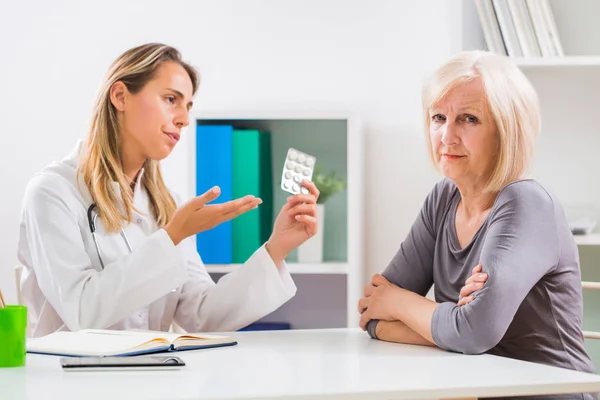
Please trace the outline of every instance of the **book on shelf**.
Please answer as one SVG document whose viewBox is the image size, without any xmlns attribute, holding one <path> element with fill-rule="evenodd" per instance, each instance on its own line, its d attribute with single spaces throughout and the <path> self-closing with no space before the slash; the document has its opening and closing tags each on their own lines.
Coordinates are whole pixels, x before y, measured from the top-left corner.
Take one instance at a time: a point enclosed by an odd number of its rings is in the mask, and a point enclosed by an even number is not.
<svg viewBox="0 0 600 400">
<path fill-rule="evenodd" d="M 564 53 L 555 20 L 549 0 L 475 0 L 475 4 L 486 44 L 489 51 L 512 57 L 563 57 Z"/>
<path fill-rule="evenodd" d="M 510 15 L 513 19 L 517 37 L 524 57 L 541 57 L 541 52 L 528 8 L 525 0 L 507 0 Z"/>
<path fill-rule="evenodd" d="M 221 191 L 219 197 L 210 204 L 218 204 L 232 200 L 232 183 L 231 179 L 232 167 L 232 154 L 230 150 L 232 146 L 233 127 L 226 125 L 209 126 L 205 125 L 198 125 L 196 135 L 196 195 L 201 195 L 214 186 L 219 186 Z M 225 221 L 212 229 L 198 233 L 196 237 L 197 250 L 204 263 L 232 263 L 232 221 Z"/>
<path fill-rule="evenodd" d="M 247 195 L 253 195 L 260 198 L 263 202 L 260 206 L 233 219 L 232 240 L 232 262 L 242 264 L 264 243 L 269 239 L 273 217 L 273 207 L 272 203 L 273 191 L 271 160 L 271 145 L 269 133 L 256 130 L 233 129 L 232 175 L 233 197 L 238 198 Z"/>
<path fill-rule="evenodd" d="M 242 129 L 230 124 L 222 125 L 197 125 L 196 144 L 196 194 L 200 195 L 214 186 L 221 186 L 221 196 L 213 203 L 221 203 L 249 195 L 253 195 L 262 199 L 263 203 L 256 209 L 247 212 L 210 230 L 197 234 L 197 249 L 204 264 L 219 264 L 244 263 L 270 236 L 273 220 L 273 183 L 270 133 L 252 129 Z"/>
</svg>

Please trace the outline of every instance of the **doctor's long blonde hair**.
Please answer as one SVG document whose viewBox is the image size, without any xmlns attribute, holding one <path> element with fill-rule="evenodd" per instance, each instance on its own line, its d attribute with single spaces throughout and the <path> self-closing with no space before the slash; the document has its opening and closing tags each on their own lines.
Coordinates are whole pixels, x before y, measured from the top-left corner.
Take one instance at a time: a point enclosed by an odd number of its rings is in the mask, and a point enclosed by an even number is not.
<svg viewBox="0 0 600 400">
<path fill-rule="evenodd" d="M 172 47 L 157 43 L 151 43 L 130 49 L 117 58 L 110 67 L 106 79 L 97 96 L 93 112 L 89 134 L 79 162 L 78 172 L 81 176 L 95 204 L 106 231 L 112 234 L 120 230 L 124 222 L 132 222 L 133 197 L 128 180 L 123 171 L 121 162 L 119 126 L 116 109 L 110 100 L 110 90 L 113 84 L 119 81 L 123 82 L 131 93 L 138 93 L 153 76 L 160 65 L 167 62 L 175 62 L 182 66 L 189 75 L 193 86 L 193 94 L 198 90 L 198 75 L 195 69 L 183 61 L 179 52 Z M 176 205 L 163 180 L 159 162 L 154 160 L 147 159 L 144 164 L 144 172 L 141 183 L 148 193 L 150 210 L 159 227 L 164 226 L 171 218 L 176 209 Z M 117 183 L 120 190 L 120 199 L 113 183 Z"/>
</svg>

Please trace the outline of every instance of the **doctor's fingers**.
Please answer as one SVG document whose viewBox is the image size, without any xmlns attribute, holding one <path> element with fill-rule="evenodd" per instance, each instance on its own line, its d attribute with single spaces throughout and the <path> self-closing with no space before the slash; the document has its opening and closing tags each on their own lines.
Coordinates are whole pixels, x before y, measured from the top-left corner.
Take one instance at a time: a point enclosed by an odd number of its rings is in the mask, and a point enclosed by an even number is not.
<svg viewBox="0 0 600 400">
<path fill-rule="evenodd" d="M 251 195 L 246 196 L 217 205 L 219 211 L 225 215 L 238 212 L 240 210 L 246 210 L 251 209 L 256 206 L 262 203 L 261 199 Z"/>
<path fill-rule="evenodd" d="M 295 216 L 295 220 L 304 224 L 305 231 L 312 237 L 313 236 L 317 233 L 318 227 L 318 222 L 316 218 L 305 214 L 300 214 Z"/>
<path fill-rule="evenodd" d="M 316 204 L 317 198 L 315 195 L 309 194 L 295 194 L 297 195 L 290 196 L 287 200 L 287 204 L 288 206 L 293 207 L 299 204 L 303 203 L 312 204 Z"/>
<path fill-rule="evenodd" d="M 222 216 L 225 220 L 229 220 L 234 218 L 257 207 L 263 201 L 259 198 L 255 198 L 252 196 L 247 196 L 244 198 L 240 199 L 226 203 L 221 205 Z"/>
<path fill-rule="evenodd" d="M 207 191 L 201 195 L 194 198 L 188 201 L 187 203 L 193 210 L 197 210 L 203 207 L 208 203 L 218 198 L 221 192 L 219 187 L 215 186 Z"/>
<path fill-rule="evenodd" d="M 314 196 L 315 197 L 315 201 L 319 198 L 320 192 L 316 186 L 312 181 L 307 180 L 303 180 L 302 183 L 302 184 L 305 188 L 309 190 L 310 194 Z"/>
<path fill-rule="evenodd" d="M 316 216 L 316 205 L 314 204 L 298 204 L 290 209 L 288 212 L 289 215 L 293 217 L 297 215 L 302 214 L 313 216 L 313 217 Z"/>
</svg>

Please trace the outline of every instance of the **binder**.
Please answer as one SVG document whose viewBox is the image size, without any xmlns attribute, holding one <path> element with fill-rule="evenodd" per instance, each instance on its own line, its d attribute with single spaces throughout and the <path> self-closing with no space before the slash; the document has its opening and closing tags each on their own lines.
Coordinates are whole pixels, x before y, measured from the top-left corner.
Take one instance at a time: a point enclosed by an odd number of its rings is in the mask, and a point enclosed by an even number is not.
<svg viewBox="0 0 600 400">
<path fill-rule="evenodd" d="M 257 208 L 239 216 L 232 221 L 232 231 L 233 263 L 243 263 L 263 244 L 268 240 L 272 229 L 273 215 L 273 194 L 270 133 L 256 130 L 233 129 L 232 146 L 232 194 L 234 199 L 250 194 L 262 199 L 263 203 Z"/>
<path fill-rule="evenodd" d="M 214 186 L 219 186 L 222 194 L 210 204 L 217 204 L 232 200 L 232 145 L 233 127 L 229 125 L 197 125 L 196 140 L 196 195 L 202 194 Z M 197 249 L 204 264 L 228 264 L 232 262 L 232 221 L 226 221 L 212 229 L 197 234 Z"/>
</svg>

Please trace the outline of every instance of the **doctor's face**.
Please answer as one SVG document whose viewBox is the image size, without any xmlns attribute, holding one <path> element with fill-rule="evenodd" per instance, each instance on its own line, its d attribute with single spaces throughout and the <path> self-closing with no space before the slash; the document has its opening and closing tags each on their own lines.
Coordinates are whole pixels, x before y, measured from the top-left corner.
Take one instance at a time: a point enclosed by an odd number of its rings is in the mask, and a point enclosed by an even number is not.
<svg viewBox="0 0 600 400">
<path fill-rule="evenodd" d="M 169 155 L 179 140 L 182 129 L 189 124 L 189 111 L 192 106 L 193 85 L 189 75 L 183 67 L 174 62 L 166 62 L 157 68 L 155 75 L 140 91 L 134 94 L 125 90 L 123 110 L 121 114 L 122 144 L 124 150 L 130 153 L 134 152 L 144 159 L 160 160 Z"/>
<path fill-rule="evenodd" d="M 470 82 L 459 85 L 450 91 L 436 104 L 429 111 L 430 124 L 429 129 L 434 160 L 440 171 L 459 186 L 480 186 L 486 183 L 493 170 L 496 160 L 498 142 L 495 124 L 488 107 L 487 98 L 481 80 L 477 79 Z"/>
</svg>

